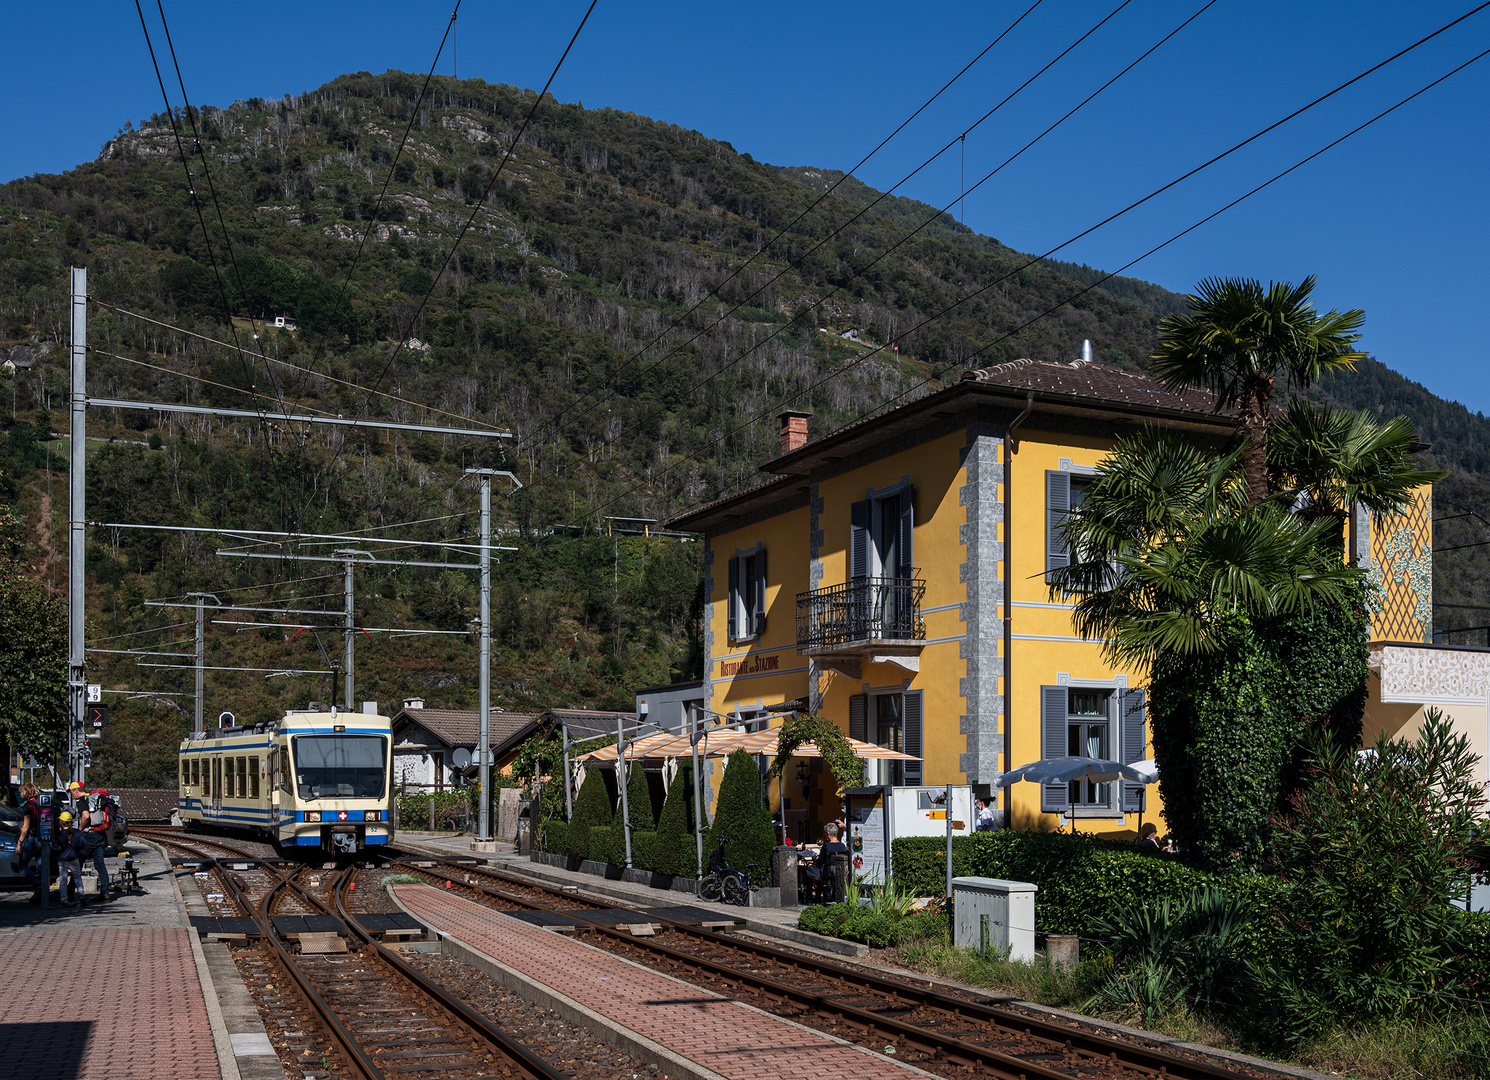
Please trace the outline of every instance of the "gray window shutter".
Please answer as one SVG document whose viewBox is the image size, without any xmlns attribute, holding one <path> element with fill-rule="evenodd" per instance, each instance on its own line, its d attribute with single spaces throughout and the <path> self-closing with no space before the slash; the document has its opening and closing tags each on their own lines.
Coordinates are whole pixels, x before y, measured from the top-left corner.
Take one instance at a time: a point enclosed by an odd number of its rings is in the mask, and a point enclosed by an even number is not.
<svg viewBox="0 0 1490 1080">
<path fill-rule="evenodd" d="M 1145 721 L 1146 691 L 1142 687 L 1121 691 L 1121 760 L 1123 764 L 1131 764 L 1144 759 L 1147 740 Z M 1122 808 L 1125 813 L 1139 812 L 1143 807 L 1144 785 L 1126 782 L 1122 786 Z"/>
<path fill-rule="evenodd" d="M 764 597 L 766 578 L 766 553 L 763 546 L 755 554 L 754 607 L 751 633 L 758 636 L 764 634 L 766 617 L 765 601 Z"/>
<path fill-rule="evenodd" d="M 1042 686 L 1041 691 L 1041 759 L 1068 757 L 1068 689 L 1062 686 Z M 1065 812 L 1070 808 L 1068 784 L 1064 782 L 1046 782 L 1041 784 L 1041 812 Z"/>
<path fill-rule="evenodd" d="M 728 637 L 732 640 L 739 638 L 738 623 L 740 584 L 740 561 L 737 557 L 729 560 L 728 581 Z"/>
<path fill-rule="evenodd" d="M 923 757 L 923 691 L 909 691 L 903 695 L 903 747 L 906 754 L 919 758 Z M 924 770 L 922 760 L 904 762 L 903 776 L 906 785 L 919 785 L 923 783 Z"/>
<path fill-rule="evenodd" d="M 1046 555 L 1046 572 L 1068 566 L 1070 562 L 1067 546 L 1063 533 L 1063 527 L 1070 508 L 1070 474 L 1062 471 L 1046 471 L 1047 532 Z"/>
<path fill-rule="evenodd" d="M 902 492 L 899 498 L 899 535 L 898 539 L 899 563 L 896 573 L 898 577 L 908 579 L 914 575 L 913 540 L 914 515 L 913 510 L 913 488 L 907 487 Z"/>
<path fill-rule="evenodd" d="M 851 515 L 850 578 L 863 578 L 868 576 L 869 554 L 870 503 L 866 500 L 851 504 Z"/>
<path fill-rule="evenodd" d="M 867 695 L 859 694 L 850 697 L 849 706 L 849 737 L 859 741 L 866 741 L 867 711 Z"/>
</svg>

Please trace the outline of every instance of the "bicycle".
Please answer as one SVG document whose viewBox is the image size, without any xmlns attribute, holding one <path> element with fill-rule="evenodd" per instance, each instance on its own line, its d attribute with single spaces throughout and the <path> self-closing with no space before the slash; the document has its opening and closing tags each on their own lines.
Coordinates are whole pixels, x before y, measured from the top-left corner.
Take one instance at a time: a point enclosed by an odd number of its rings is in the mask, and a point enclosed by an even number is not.
<svg viewBox="0 0 1490 1080">
<path fill-rule="evenodd" d="M 705 901 L 720 901 L 737 906 L 748 906 L 751 874 L 757 864 L 747 863 L 743 871 L 725 866 L 723 854 L 726 840 L 721 837 L 717 850 L 710 855 L 708 862 L 709 873 L 700 880 L 698 896 Z"/>
</svg>

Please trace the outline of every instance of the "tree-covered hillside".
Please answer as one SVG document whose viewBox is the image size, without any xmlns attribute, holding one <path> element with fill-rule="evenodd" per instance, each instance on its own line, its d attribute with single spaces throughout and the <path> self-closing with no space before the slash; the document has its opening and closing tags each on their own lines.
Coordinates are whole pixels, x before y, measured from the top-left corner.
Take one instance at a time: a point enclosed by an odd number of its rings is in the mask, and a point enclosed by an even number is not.
<svg viewBox="0 0 1490 1080">
<path fill-rule="evenodd" d="M 619 708 L 638 686 L 697 671 L 697 545 L 670 539 L 604 535 L 608 517 L 659 518 L 752 481 L 777 444 L 776 407 L 810 405 L 820 434 L 939 373 L 1026 356 L 1075 356 L 1086 337 L 1105 361 L 1139 367 L 1178 296 L 1136 279 L 1116 278 L 1003 340 L 1001 336 L 1092 284 L 1099 272 L 1077 264 L 1037 263 L 919 203 L 879 195 L 851 178 L 817 203 L 838 172 L 764 165 L 705 135 L 628 113 L 545 100 L 495 182 L 493 177 L 535 96 L 513 87 L 439 78 L 416 112 L 419 76 L 348 74 L 310 93 L 176 115 L 193 180 L 188 186 L 170 116 L 125 126 L 94 161 L 61 175 L 35 175 L 0 186 L 0 345 L 16 362 L 0 486 L 24 517 L 32 564 L 46 580 L 65 581 L 65 443 L 47 436 L 65 431 L 68 265 L 89 268 L 91 395 L 508 429 L 510 442 L 104 410 L 90 412 L 89 518 L 177 527 L 163 532 L 95 527 L 90 532 L 90 638 L 105 646 L 184 652 L 183 638 L 185 609 L 143 606 L 198 590 L 249 606 L 340 609 L 339 566 L 293 558 L 331 546 L 260 547 L 284 560 L 245 560 L 216 554 L 240 542 L 180 527 L 248 528 L 345 534 L 383 529 L 408 540 L 471 542 L 476 492 L 462 470 L 474 464 L 513 470 L 525 486 L 494 501 L 508 550 L 494 576 L 497 702 L 511 708 L 571 703 Z M 389 703 L 414 692 L 441 706 L 475 704 L 475 654 L 470 637 L 359 637 L 357 696 Z M 357 622 L 368 626 L 466 630 L 477 606 L 474 575 L 452 569 L 367 567 L 356 575 Z M 210 671 L 208 709 L 258 719 L 329 694 L 329 679 Z M 208 635 L 212 666 L 324 668 L 312 634 L 216 624 Z M 101 652 L 89 660 L 107 686 L 186 691 L 191 673 Z M 1431 396 L 1401 405 L 1442 448 L 1426 419 L 1452 409 Z M 465 561 L 458 549 L 410 548 L 400 558 Z M 470 226 L 444 273 L 440 264 L 469 218 Z M 293 332 L 263 326 L 281 314 L 297 321 Z M 962 304 L 970 290 L 1007 278 Z"/>
</svg>

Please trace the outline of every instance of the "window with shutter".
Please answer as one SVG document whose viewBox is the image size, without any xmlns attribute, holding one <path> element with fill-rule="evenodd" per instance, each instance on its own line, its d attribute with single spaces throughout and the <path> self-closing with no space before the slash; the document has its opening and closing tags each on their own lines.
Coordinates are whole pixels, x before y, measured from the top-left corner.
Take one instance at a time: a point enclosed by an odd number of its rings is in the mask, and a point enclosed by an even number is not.
<svg viewBox="0 0 1490 1080">
<path fill-rule="evenodd" d="M 1046 541 L 1046 572 L 1068 566 L 1070 562 L 1063 531 L 1065 521 L 1070 509 L 1071 491 L 1071 475 L 1065 471 L 1046 471 L 1046 500 L 1047 518 Z"/>
<path fill-rule="evenodd" d="M 751 591 L 752 606 L 751 619 L 751 633 L 757 636 L 764 634 L 766 621 L 765 594 L 766 572 L 766 554 L 763 547 L 748 561 L 750 565 L 752 586 Z"/>
<path fill-rule="evenodd" d="M 867 711 L 867 695 L 859 694 L 850 697 L 849 708 L 849 737 L 859 741 L 866 741 Z"/>
<path fill-rule="evenodd" d="M 850 578 L 862 578 L 870 576 L 869 564 L 870 514 L 870 502 L 866 500 L 851 504 Z"/>
<path fill-rule="evenodd" d="M 727 599 L 728 617 L 728 638 L 734 640 L 739 638 L 739 602 L 740 580 L 740 561 L 737 557 L 729 560 L 728 579 L 728 595 Z"/>
<path fill-rule="evenodd" d="M 1121 697 L 1121 720 L 1122 764 L 1131 764 L 1146 759 L 1147 735 L 1145 723 L 1146 691 L 1142 687 L 1123 691 Z M 1122 808 L 1125 813 L 1138 812 L 1144 808 L 1144 785 L 1128 782 L 1122 784 Z"/>
<path fill-rule="evenodd" d="M 904 694 L 903 711 L 904 736 L 903 745 L 904 753 L 918 759 L 924 757 L 923 744 L 923 691 L 909 691 Z M 922 760 L 904 761 L 903 778 L 906 785 L 922 785 L 924 775 L 924 769 Z"/>
<path fill-rule="evenodd" d="M 1041 692 L 1041 759 L 1068 756 L 1068 689 L 1062 686 L 1042 686 Z M 1070 809 L 1068 785 L 1064 782 L 1047 782 L 1041 784 L 1041 811 L 1063 813 Z"/>
<path fill-rule="evenodd" d="M 900 578 L 911 578 L 914 572 L 913 543 L 914 523 L 913 500 L 913 488 L 906 487 L 899 496 L 898 518 L 899 534 L 897 547 L 898 565 L 893 573 Z"/>
</svg>

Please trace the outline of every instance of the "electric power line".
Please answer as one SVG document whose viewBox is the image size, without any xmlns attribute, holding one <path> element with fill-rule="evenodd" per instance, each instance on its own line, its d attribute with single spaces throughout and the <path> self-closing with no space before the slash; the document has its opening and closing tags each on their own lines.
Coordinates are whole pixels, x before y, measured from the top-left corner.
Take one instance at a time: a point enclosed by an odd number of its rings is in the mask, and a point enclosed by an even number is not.
<svg viewBox="0 0 1490 1080">
<path fill-rule="evenodd" d="M 1484 57 L 1490 49 L 1466 61 L 1271 178 L 1158 245 L 1011 330 L 980 347 L 976 352 L 862 414 L 834 431 L 847 428 L 931 382 L 947 371 L 1042 319 L 1106 281 L 1196 229 L 1373 124 Z M 1020 272 L 1145 203 L 1331 97 L 1489 6 L 1490 0 L 1472 10 L 1212 158 L 1046 252 L 922 320 L 894 340 L 903 338 Z M 707 443 L 693 454 L 683 455 L 660 472 L 662 476 L 735 434 L 886 349 L 891 342 L 849 362 L 767 410 L 747 420 Z M 594 509 L 595 513 L 640 489 L 644 485 L 640 482 Z"/>
<path fill-rule="evenodd" d="M 904 234 L 893 244 L 881 252 L 869 262 L 849 275 L 850 280 L 866 273 L 892 254 L 944 214 L 953 206 L 964 199 L 966 195 L 975 191 L 1055 130 L 1149 56 L 1188 26 L 1218 1 L 1209 0 L 1204 5 L 1134 60 L 1115 74 L 1075 106 L 1012 154 L 980 179 L 970 188 L 964 189 L 959 195 L 958 199 L 952 201 L 926 218 L 918 225 Z M 727 370 L 735 366 L 754 354 L 789 328 L 790 324 L 786 324 L 777 328 L 733 359 L 721 365 L 709 375 L 690 386 L 683 396 L 688 397 L 696 393 L 711 381 Z M 843 286 L 834 286 L 811 304 L 809 310 L 817 309 L 845 290 Z M 637 373 L 637 377 L 644 375 L 675 354 L 679 350 L 675 350 Z M 773 284 L 792 267 L 789 266 L 745 300 L 753 299 L 763 290 Z M 851 224 L 881 200 L 877 200 L 843 224 L 840 229 Z M 823 240 L 814 245 L 791 265 L 795 265 L 818 249 L 827 240 Z M 742 306 L 743 302 L 724 315 L 708 329 L 716 327 Z M 622 430 L 617 439 L 636 430 L 637 425 L 633 425 Z M 698 338 L 706 329 L 678 347 L 680 349 Z M 1020 267 L 993 284 L 1001 282 L 1025 267 Z M 908 334 L 926 324 L 923 322 L 905 333 Z M 883 198 L 896 189 L 892 188 L 880 197 Z M 867 355 L 882 351 L 882 347 Z M 932 318 L 938 317 L 946 311 L 942 311 Z M 513 449 L 520 449 L 521 444 Z M 938 154 L 945 151 L 945 147 Z M 1029 85 L 1029 80 L 1024 85 Z M 1032 263 L 1026 263 L 1026 267 Z"/>
</svg>

